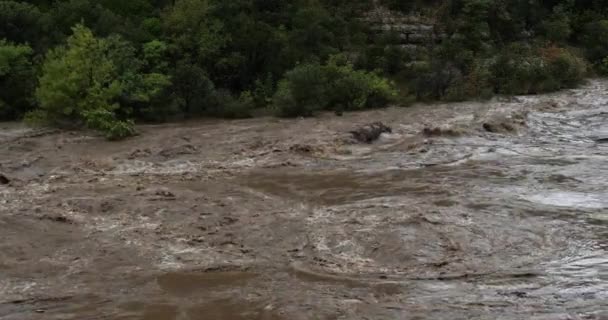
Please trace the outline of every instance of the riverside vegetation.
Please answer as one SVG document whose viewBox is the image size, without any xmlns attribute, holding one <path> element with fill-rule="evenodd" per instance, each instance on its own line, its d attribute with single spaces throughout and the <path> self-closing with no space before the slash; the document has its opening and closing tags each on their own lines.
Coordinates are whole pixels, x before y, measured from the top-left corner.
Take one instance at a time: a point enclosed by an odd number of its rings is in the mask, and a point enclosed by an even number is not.
<svg viewBox="0 0 608 320">
<path fill-rule="evenodd" d="M 30 124 L 97 130 L 113 140 L 133 135 L 135 122 L 157 122 L 203 116 L 237 118 L 253 116 L 255 110 L 268 109 L 280 116 L 311 116 L 321 110 L 345 111 L 384 107 L 392 103 L 404 104 L 417 100 L 447 100 L 484 99 L 496 94 L 535 94 L 575 86 L 588 76 L 608 73 L 608 7 L 600 0 L 448 0 L 444 1 L 422 0 L 288 0 L 132 0 L 0 1 L 0 121 L 24 119 Z M 434 37 L 418 44 L 414 52 L 396 44 L 397 34 L 389 28 L 381 33 L 375 32 L 364 15 L 378 6 L 406 15 L 422 17 L 432 24 Z"/>
</svg>

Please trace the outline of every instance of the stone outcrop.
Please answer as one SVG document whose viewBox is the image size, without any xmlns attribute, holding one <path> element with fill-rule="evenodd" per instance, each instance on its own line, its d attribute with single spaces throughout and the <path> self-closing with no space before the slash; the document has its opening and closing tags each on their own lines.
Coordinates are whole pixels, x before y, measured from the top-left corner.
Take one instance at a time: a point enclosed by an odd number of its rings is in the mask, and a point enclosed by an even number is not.
<svg viewBox="0 0 608 320">
<path fill-rule="evenodd" d="M 411 50 L 420 45 L 439 41 L 443 36 L 437 29 L 433 20 L 419 15 L 405 15 L 401 13 L 390 10 L 377 4 L 374 9 L 366 14 L 364 20 L 368 22 L 371 26 L 372 30 L 379 34 L 384 34 L 389 32 L 393 32 L 397 34 L 400 43 L 394 44 L 400 46 L 401 48 Z"/>
</svg>

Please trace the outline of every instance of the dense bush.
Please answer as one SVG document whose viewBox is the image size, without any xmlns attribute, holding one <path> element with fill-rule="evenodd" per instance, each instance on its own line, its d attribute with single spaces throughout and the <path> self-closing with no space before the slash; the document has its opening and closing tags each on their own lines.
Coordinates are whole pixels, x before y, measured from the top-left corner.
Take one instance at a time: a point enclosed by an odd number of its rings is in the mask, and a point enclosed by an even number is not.
<svg viewBox="0 0 608 320">
<path fill-rule="evenodd" d="M 328 81 L 324 68 L 319 63 L 309 63 L 301 65 L 286 73 L 285 78 L 279 82 L 277 91 L 273 99 L 273 103 L 279 114 L 286 117 L 301 116 L 312 116 L 314 112 L 328 107 L 327 87 Z"/>
<path fill-rule="evenodd" d="M 601 61 L 608 56 L 608 19 L 606 20 L 602 20 L 590 22 L 584 26 L 584 31 L 581 36 L 581 40 L 587 53 L 589 60 L 594 63 Z"/>
<path fill-rule="evenodd" d="M 514 49 L 508 50 L 498 56 L 495 62 L 492 66 L 492 71 L 494 75 L 493 81 L 497 92 L 505 94 L 519 94 L 540 93 L 573 86 L 581 82 L 586 74 L 587 70 L 585 62 L 579 57 L 567 49 L 556 47 L 547 47 L 539 49 Z"/>
<path fill-rule="evenodd" d="M 353 69 L 353 65 L 341 56 L 335 56 L 326 64 L 311 63 L 298 66 L 285 75 L 285 79 L 281 81 L 274 99 L 274 104 L 280 115 L 289 117 L 298 116 L 312 116 L 315 111 L 324 110 L 349 111 L 384 107 L 396 98 L 397 92 L 389 81 L 372 72 L 368 72 Z"/>
<path fill-rule="evenodd" d="M 254 99 L 251 93 L 247 91 L 242 92 L 240 96 L 236 97 L 229 91 L 224 89 L 216 91 L 211 98 L 209 108 L 207 114 L 211 116 L 226 118 L 231 119 L 248 118 L 253 114 L 251 113 L 255 106 Z"/>
<path fill-rule="evenodd" d="M 35 72 L 32 60 L 33 51 L 28 45 L 17 45 L 0 39 L 0 121 L 13 119 L 20 116 L 31 109 L 33 104 L 32 98 L 35 85 Z"/>
</svg>

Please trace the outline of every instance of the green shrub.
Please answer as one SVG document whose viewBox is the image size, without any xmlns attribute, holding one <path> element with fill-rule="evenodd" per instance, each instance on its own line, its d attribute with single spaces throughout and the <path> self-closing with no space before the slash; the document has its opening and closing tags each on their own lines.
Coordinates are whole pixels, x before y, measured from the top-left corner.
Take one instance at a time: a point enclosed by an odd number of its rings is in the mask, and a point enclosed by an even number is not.
<svg viewBox="0 0 608 320">
<path fill-rule="evenodd" d="M 268 74 L 264 79 L 257 79 L 254 83 L 254 89 L 252 95 L 255 106 L 260 108 L 268 106 L 272 101 L 272 97 L 274 93 L 275 88 L 274 87 L 274 82 L 272 74 Z"/>
<path fill-rule="evenodd" d="M 397 93 L 393 85 L 386 79 L 381 77 L 376 73 L 353 69 L 353 65 L 343 56 L 334 56 L 323 69 L 328 82 L 326 98 L 328 98 L 329 110 L 337 106 L 346 111 L 351 110 L 359 110 L 363 109 L 384 107 L 396 98 Z"/>
<path fill-rule="evenodd" d="M 575 86 L 582 82 L 587 73 L 587 63 L 580 57 L 571 51 L 561 48 L 551 47 L 540 50 L 544 60 L 547 64 L 548 71 L 552 78 L 556 80 L 559 84 L 559 89 Z"/>
<path fill-rule="evenodd" d="M 292 92 L 292 84 L 287 80 L 281 80 L 278 84 L 277 90 L 273 97 L 273 106 L 276 110 L 277 115 L 287 117 L 295 117 L 299 115 L 306 116 L 311 116 L 314 110 L 297 102 Z"/>
<path fill-rule="evenodd" d="M 173 99 L 183 115 L 188 116 L 199 116 L 204 114 L 207 110 L 208 106 L 213 104 L 211 101 L 216 93 L 216 89 L 214 84 L 208 77 L 206 71 L 199 66 L 189 61 L 184 60 L 178 62 L 176 67 L 172 71 L 171 78 L 173 79 L 171 90 L 173 94 Z"/>
<path fill-rule="evenodd" d="M 274 96 L 273 102 L 280 116 L 290 117 L 301 116 L 312 116 L 314 112 L 326 108 L 328 104 L 327 91 L 328 79 L 321 65 L 313 63 L 296 66 L 293 70 L 287 72 L 284 79 L 279 82 L 277 91 Z"/>
<path fill-rule="evenodd" d="M 608 20 L 598 20 L 586 24 L 580 38 L 582 45 L 586 52 L 587 57 L 592 63 L 596 63 L 608 56 Z"/>
<path fill-rule="evenodd" d="M 603 75 L 608 75 L 608 57 L 607 57 L 603 59 L 597 64 L 597 66 L 598 72 Z"/>
<path fill-rule="evenodd" d="M 571 36 L 572 32 L 570 17 L 566 9 L 563 5 L 559 5 L 553 8 L 553 13 L 546 19 L 541 24 L 541 31 L 543 32 L 546 39 L 553 42 L 564 42 Z"/>
<path fill-rule="evenodd" d="M 327 64 L 323 65 L 313 63 L 299 66 L 286 74 L 285 78 L 280 82 L 274 97 L 274 105 L 280 115 L 289 117 L 300 116 L 312 116 L 316 111 L 325 110 L 336 110 L 345 111 L 384 107 L 397 98 L 397 92 L 392 83 L 373 72 L 367 72 L 360 70 L 354 70 L 352 65 L 342 56 L 333 56 Z"/>
<path fill-rule="evenodd" d="M 481 60 L 475 62 L 473 66 L 471 71 L 466 75 L 464 83 L 466 97 L 472 97 L 478 99 L 487 99 L 491 98 L 494 93 L 494 89 L 492 86 L 491 81 L 492 75 L 490 69 L 489 60 Z"/>
<path fill-rule="evenodd" d="M 532 94 L 553 91 L 579 84 L 583 79 L 587 71 L 586 63 L 574 53 L 563 48 L 551 46 L 539 49 L 507 50 L 498 56 L 492 66 L 493 82 L 497 92 L 505 94 Z"/>
<path fill-rule="evenodd" d="M 94 109 L 89 111 L 85 111 L 83 114 L 88 128 L 103 132 L 107 139 L 112 140 L 120 140 L 135 134 L 134 123 L 132 120 L 117 120 L 114 113 L 105 109 Z"/>
<path fill-rule="evenodd" d="M 31 60 L 34 51 L 27 45 L 17 45 L 0 39 L 0 121 L 5 120 L 13 120 L 20 117 L 32 108 L 33 102 L 31 98 L 35 88 L 35 81 L 32 80 L 35 78 L 35 70 Z"/>
<path fill-rule="evenodd" d="M 220 89 L 215 92 L 209 101 L 211 105 L 206 113 L 212 116 L 231 119 L 251 118 L 251 113 L 255 106 L 254 99 L 251 93 L 247 91 L 242 92 L 240 96 L 236 97 L 229 91 Z"/>
<path fill-rule="evenodd" d="M 413 87 L 415 88 L 417 99 L 422 100 L 436 100 L 445 99 L 449 95 L 450 99 L 457 100 L 461 99 L 454 97 L 461 95 L 461 89 L 455 89 L 454 87 L 463 81 L 463 77 L 462 72 L 451 63 L 435 59 L 428 61 L 421 61 L 412 65 L 411 70 L 413 77 Z M 458 93 L 454 92 L 458 90 Z"/>
<path fill-rule="evenodd" d="M 548 75 L 543 66 L 543 62 L 541 58 L 537 56 L 512 56 L 508 54 L 503 55 L 499 55 L 495 64 L 493 65 L 494 83 L 497 92 L 504 94 L 520 94 L 537 93 L 535 87 L 547 79 Z"/>
</svg>

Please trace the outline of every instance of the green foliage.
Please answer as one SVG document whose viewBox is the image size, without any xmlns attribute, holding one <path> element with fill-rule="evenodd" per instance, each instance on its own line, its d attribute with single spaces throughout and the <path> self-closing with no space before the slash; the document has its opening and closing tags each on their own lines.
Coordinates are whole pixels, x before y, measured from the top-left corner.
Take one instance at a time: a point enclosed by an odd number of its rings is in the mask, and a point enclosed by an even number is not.
<svg viewBox="0 0 608 320">
<path fill-rule="evenodd" d="M 289 117 L 298 116 L 310 116 L 320 110 L 335 110 L 339 111 L 358 110 L 383 107 L 395 100 L 397 93 L 392 84 L 387 80 L 374 73 L 367 72 L 360 70 L 354 70 L 352 65 L 342 56 L 334 56 L 327 64 L 323 65 L 316 63 L 312 63 L 301 65 L 286 73 L 285 78 L 281 81 L 274 99 L 274 105 L 280 115 Z"/>
<path fill-rule="evenodd" d="M 256 107 L 264 107 L 268 105 L 272 102 L 272 98 L 275 89 L 274 82 L 272 75 L 268 74 L 263 80 L 257 79 L 254 84 L 254 89 L 252 95 L 254 103 Z"/>
<path fill-rule="evenodd" d="M 274 104 L 281 116 L 291 117 L 298 116 L 312 116 L 314 112 L 326 108 L 328 103 L 327 90 L 328 78 L 321 64 L 314 63 L 301 65 L 286 73 L 285 78 L 279 82 L 277 92 L 274 98 Z"/>
<path fill-rule="evenodd" d="M 249 118 L 251 117 L 251 113 L 255 106 L 254 99 L 251 93 L 248 91 L 243 91 L 239 97 L 234 97 L 228 90 L 217 90 L 210 99 L 211 104 L 207 114 L 217 117 L 232 119 Z"/>
<path fill-rule="evenodd" d="M 541 28 L 545 35 L 547 39 L 553 42 L 564 42 L 571 36 L 572 32 L 570 15 L 569 15 L 564 6 L 560 5 L 554 8 L 552 13 L 546 20 L 541 23 Z"/>
<path fill-rule="evenodd" d="M 0 39 L 0 120 L 11 120 L 21 116 L 32 108 L 33 102 L 31 99 L 35 85 L 35 71 L 31 59 L 34 51 L 27 45 L 17 45 Z"/>
<path fill-rule="evenodd" d="M 581 41 L 585 50 L 586 50 L 588 59 L 593 63 L 596 63 L 602 60 L 606 57 L 608 57 L 608 19 L 586 23 L 584 30 L 581 36 Z"/>
<path fill-rule="evenodd" d="M 145 102 L 149 103 L 169 82 L 167 77 L 158 73 L 142 73 L 142 63 L 138 60 L 131 45 L 118 37 L 96 38 L 90 30 L 80 24 L 73 28 L 73 35 L 67 39 L 67 46 L 54 49 L 47 56 L 43 65 L 36 96 L 40 107 L 28 119 L 50 125 L 76 127 L 84 126 L 104 132 L 111 139 L 123 138 L 133 133 L 133 121 L 122 119 L 120 115 L 128 115 L 131 110 L 129 103 Z"/>
<path fill-rule="evenodd" d="M 400 83 L 401 93 L 420 100 L 444 100 L 485 99 L 496 93 L 511 94 L 544 92 L 578 85 L 590 64 L 599 74 L 608 75 L 608 9 L 601 0 L 379 0 L 230 0 L 94 0 L 36 1 L 0 0 L 0 40 L 0 72 L 0 120 L 14 119 L 33 109 L 27 119 L 59 126 L 87 127 L 102 131 L 112 138 L 120 138 L 132 133 L 132 120 L 155 121 L 202 116 L 241 118 L 250 116 L 253 109 L 274 106 L 280 114 L 287 116 L 310 115 L 322 110 L 357 110 L 385 106 L 396 98 L 394 87 L 384 76 Z M 405 37 L 400 27 L 386 32 L 367 22 L 367 13 L 380 5 L 410 15 L 411 21 L 432 24 L 430 32 Z M 344 55 L 355 61 L 353 66 Z"/>
<path fill-rule="evenodd" d="M 223 29 L 223 23 L 218 19 L 213 17 L 211 12 L 213 8 L 212 4 L 210 0 L 177 0 L 175 3 L 164 17 L 164 26 L 172 42 L 179 48 L 182 53 L 187 53 L 200 59 L 207 59 L 216 57 L 220 50 L 225 44 L 228 39 L 222 35 Z"/>
<path fill-rule="evenodd" d="M 586 75 L 588 67 L 585 61 L 571 50 L 555 47 L 549 47 L 547 48 L 541 49 L 541 55 L 545 63 L 551 78 L 555 79 L 555 81 L 559 83 L 559 87 L 549 89 L 548 91 L 566 88 L 575 86 L 581 83 Z"/>
<path fill-rule="evenodd" d="M 9 39 L 9 40 L 17 43 L 34 42 L 39 35 L 39 33 L 43 25 L 43 16 L 39 9 L 35 6 L 25 2 L 0 0 L 0 39 Z"/>
<path fill-rule="evenodd" d="M 98 109 L 106 110 L 111 113 L 119 107 L 113 102 L 122 94 L 123 84 L 117 79 L 116 66 L 107 54 L 107 42 L 94 37 L 91 31 L 80 25 L 74 28 L 74 34 L 68 39 L 66 47 L 59 47 L 51 51 L 47 56 L 43 65 L 39 86 L 36 93 L 40 108 L 37 113 L 43 116 L 44 121 L 52 125 L 71 126 L 79 126 L 84 124 L 86 112 Z"/>
<path fill-rule="evenodd" d="M 608 75 L 608 57 L 605 57 L 599 64 L 598 62 L 597 68 L 600 73 L 605 76 Z"/>
<path fill-rule="evenodd" d="M 465 48 L 472 50 L 487 50 L 487 43 L 491 38 L 491 32 L 488 20 L 490 10 L 493 4 L 493 0 L 463 0 L 463 7 L 461 13 L 463 18 L 460 19 L 457 28 L 457 33 L 460 36 Z"/>
<path fill-rule="evenodd" d="M 380 108 L 385 106 L 396 99 L 397 93 L 393 85 L 386 79 L 373 72 L 367 72 L 360 70 L 354 70 L 352 64 L 342 55 L 332 57 L 324 69 L 328 82 L 326 89 L 330 110 L 336 107 L 342 110 L 359 110 L 371 108 Z"/>
<path fill-rule="evenodd" d="M 444 99 L 450 101 L 460 101 L 473 98 L 482 100 L 491 98 L 494 93 L 494 89 L 492 85 L 492 77 L 493 75 L 490 69 L 489 61 L 481 59 L 474 62 L 466 74 L 457 79 L 459 80 L 454 82 L 446 89 Z"/>
<path fill-rule="evenodd" d="M 117 120 L 115 114 L 110 110 L 102 108 L 93 109 L 84 111 L 82 115 L 86 122 L 87 127 L 104 133 L 107 139 L 112 140 L 120 140 L 135 134 L 134 123 L 132 120 Z"/>
<path fill-rule="evenodd" d="M 93 27 L 97 34 L 105 36 L 115 33 L 121 33 L 125 22 L 120 16 L 104 7 L 96 1 L 90 0 L 68 0 L 66 1 L 57 1 L 53 3 L 53 7 L 49 10 L 47 18 L 49 24 L 53 26 L 51 37 L 53 42 L 58 43 L 62 42 L 70 33 L 76 24 L 83 23 Z"/>
<path fill-rule="evenodd" d="M 326 9 L 320 6 L 311 6 L 309 7 L 301 7 L 295 14 L 292 20 L 292 29 L 289 35 L 289 45 L 287 54 L 292 56 L 295 61 L 304 61 L 308 60 L 312 57 L 326 57 L 332 54 L 339 53 L 334 43 L 338 40 L 332 24 L 340 22 L 334 20 Z"/>
<path fill-rule="evenodd" d="M 538 49 L 534 49 L 518 47 L 506 51 L 498 57 L 492 68 L 494 76 L 494 84 L 498 92 L 506 94 L 520 94 L 539 93 L 561 89 L 561 88 L 573 86 L 581 82 L 586 74 L 587 70 L 585 62 L 579 57 L 570 51 L 559 47 L 549 47 Z"/>
<path fill-rule="evenodd" d="M 173 84 L 171 90 L 174 95 L 173 99 L 183 114 L 190 115 L 202 115 L 209 104 L 212 97 L 215 93 L 215 86 L 208 77 L 206 72 L 199 66 L 188 61 L 180 61 L 172 72 L 171 76 L 173 80 Z"/>
<path fill-rule="evenodd" d="M 414 76 L 412 80 L 418 100 L 432 100 L 445 99 L 448 94 L 448 90 L 463 80 L 462 72 L 451 63 L 433 57 L 430 61 L 422 61 L 411 66 L 411 71 Z"/>
<path fill-rule="evenodd" d="M 431 6 L 437 5 L 441 1 L 437 0 L 380 0 L 383 4 L 392 10 L 399 11 L 405 13 L 418 12 L 423 10 Z"/>
</svg>

